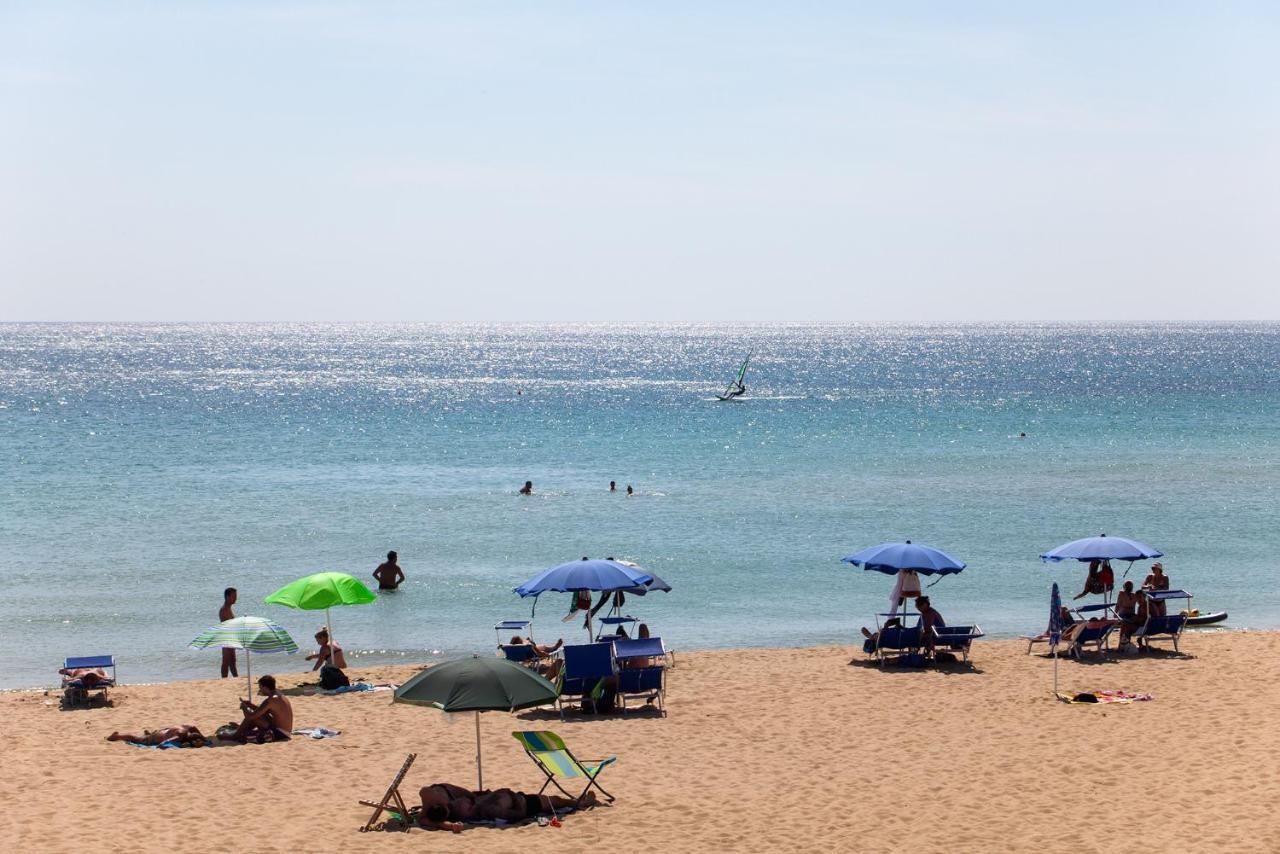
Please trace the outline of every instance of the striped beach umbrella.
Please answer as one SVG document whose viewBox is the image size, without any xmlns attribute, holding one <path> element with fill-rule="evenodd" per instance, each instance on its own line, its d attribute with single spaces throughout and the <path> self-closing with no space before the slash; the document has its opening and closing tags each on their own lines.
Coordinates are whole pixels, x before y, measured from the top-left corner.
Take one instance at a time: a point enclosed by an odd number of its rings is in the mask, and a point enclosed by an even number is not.
<svg viewBox="0 0 1280 854">
<path fill-rule="evenodd" d="M 190 648 L 203 649 L 214 647 L 245 650 L 246 671 L 249 687 L 249 696 L 252 700 L 251 667 L 249 653 L 279 653 L 292 654 L 298 650 L 298 646 L 284 628 L 264 618 L 245 616 L 225 621 L 204 631 L 189 644 Z"/>
</svg>

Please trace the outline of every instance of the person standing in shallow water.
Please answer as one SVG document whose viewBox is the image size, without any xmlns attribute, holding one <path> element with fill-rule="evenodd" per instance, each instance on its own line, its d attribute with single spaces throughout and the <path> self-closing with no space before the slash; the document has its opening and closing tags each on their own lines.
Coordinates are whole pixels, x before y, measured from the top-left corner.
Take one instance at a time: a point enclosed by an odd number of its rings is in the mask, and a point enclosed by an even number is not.
<svg viewBox="0 0 1280 854">
<path fill-rule="evenodd" d="M 223 647 L 221 651 L 222 655 L 221 664 L 221 677 L 225 679 L 229 676 L 238 677 L 236 649 Z M 229 587 L 224 590 L 224 601 L 219 612 L 219 621 L 224 622 L 234 618 L 232 607 L 237 601 L 238 591 L 233 587 Z"/>
<path fill-rule="evenodd" d="M 617 492 L 616 481 L 609 481 L 609 492 Z"/>
<path fill-rule="evenodd" d="M 531 479 L 525 482 L 523 487 L 519 490 L 519 494 L 524 495 L 531 495 L 533 491 L 533 485 Z"/>
<path fill-rule="evenodd" d="M 405 575 L 397 563 L 398 557 L 396 551 L 388 551 L 386 560 L 375 569 L 372 574 L 379 584 L 379 589 L 387 591 L 396 590 L 405 579 Z"/>
</svg>

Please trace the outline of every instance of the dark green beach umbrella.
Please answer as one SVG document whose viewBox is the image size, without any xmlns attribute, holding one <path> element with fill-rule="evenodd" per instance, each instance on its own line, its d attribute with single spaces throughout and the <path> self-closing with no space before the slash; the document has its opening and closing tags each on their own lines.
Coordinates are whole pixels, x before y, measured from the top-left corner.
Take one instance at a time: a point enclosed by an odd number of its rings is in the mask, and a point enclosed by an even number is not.
<svg viewBox="0 0 1280 854">
<path fill-rule="evenodd" d="M 511 711 L 555 702 L 559 694 L 555 686 L 536 672 L 504 659 L 493 657 L 474 656 L 432 666 L 412 677 L 394 692 L 393 702 L 433 707 L 446 712 L 475 712 L 478 789 L 483 789 L 479 720 L 479 713 L 483 711 Z"/>
</svg>

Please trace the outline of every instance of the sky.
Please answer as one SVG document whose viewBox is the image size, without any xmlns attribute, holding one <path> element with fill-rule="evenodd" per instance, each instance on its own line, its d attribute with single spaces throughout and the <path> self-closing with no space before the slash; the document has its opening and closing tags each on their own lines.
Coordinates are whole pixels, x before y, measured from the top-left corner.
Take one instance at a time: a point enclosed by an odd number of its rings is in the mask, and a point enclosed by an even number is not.
<svg viewBox="0 0 1280 854">
<path fill-rule="evenodd" d="M 67 3 L 0 0 L 0 320 L 699 321 L 1280 320 L 1280 6 L 1265 3 L 701 2 L 299 2 Z"/>
</svg>

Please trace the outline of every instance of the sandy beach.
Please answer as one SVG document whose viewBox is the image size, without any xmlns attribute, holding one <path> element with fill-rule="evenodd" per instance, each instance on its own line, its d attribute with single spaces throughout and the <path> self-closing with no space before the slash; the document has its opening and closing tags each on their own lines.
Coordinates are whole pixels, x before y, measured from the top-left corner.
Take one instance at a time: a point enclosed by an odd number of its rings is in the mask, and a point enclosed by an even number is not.
<svg viewBox="0 0 1280 854">
<path fill-rule="evenodd" d="M 298 725 L 342 729 L 337 739 L 196 750 L 145 750 L 103 741 L 107 733 L 190 721 L 210 730 L 232 718 L 243 681 L 207 681 L 120 687 L 110 708 L 60 712 L 55 692 L 11 692 L 0 697 L 7 728 L 1 835 L 22 851 L 580 851 L 633 847 L 661 851 L 907 850 L 1089 852 L 1161 849 L 1274 851 L 1280 848 L 1272 801 L 1280 783 L 1280 687 L 1273 678 L 1280 632 L 1187 634 L 1183 658 L 1162 652 L 1096 664 L 1061 663 L 1062 687 L 1072 690 L 1120 689 L 1153 693 L 1154 701 L 1115 706 L 1064 705 L 1049 696 L 1052 664 L 1013 639 L 976 644 L 974 669 L 881 670 L 870 663 L 849 665 L 850 648 L 766 649 L 682 654 L 670 678 L 669 717 L 558 718 L 546 711 L 482 715 L 486 784 L 536 791 L 541 777 L 508 733 L 515 729 L 552 729 L 583 757 L 619 756 L 601 779 L 618 800 L 614 805 L 568 816 L 563 827 L 472 828 L 460 835 L 414 830 L 408 833 L 358 833 L 370 811 L 356 801 L 379 796 L 408 751 L 420 754 L 403 790 L 410 799 L 428 781 L 474 784 L 473 719 L 390 703 L 390 694 L 292 697 Z M 373 681 L 403 680 L 416 668 L 355 669 L 356 676 Z M 282 672 L 281 686 L 295 686 L 307 676 Z"/>
</svg>

